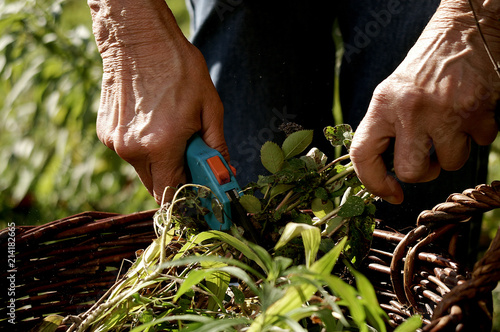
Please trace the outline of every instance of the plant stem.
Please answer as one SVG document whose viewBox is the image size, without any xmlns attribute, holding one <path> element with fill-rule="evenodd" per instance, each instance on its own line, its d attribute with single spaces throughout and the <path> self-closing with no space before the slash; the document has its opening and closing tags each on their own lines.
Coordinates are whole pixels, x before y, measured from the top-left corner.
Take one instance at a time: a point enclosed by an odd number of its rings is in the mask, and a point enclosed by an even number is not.
<svg viewBox="0 0 500 332">
<path fill-rule="evenodd" d="M 328 164 L 318 171 L 318 173 L 320 173 L 333 166 L 337 163 L 341 161 L 346 160 L 350 158 L 350 155 L 346 154 L 346 155 L 341 156 L 337 158 Z"/>
<path fill-rule="evenodd" d="M 335 233 L 342 227 L 345 225 L 346 221 L 346 219 L 344 219 L 337 227 L 336 226 L 334 230 L 327 234 L 326 233 L 326 229 L 320 234 L 323 236 L 331 237 L 334 233 Z"/>
<path fill-rule="evenodd" d="M 289 206 L 286 211 L 287 212 L 291 211 L 292 210 L 296 207 L 301 203 L 301 201 L 299 198 L 297 201 L 289 205 Z"/>
<path fill-rule="evenodd" d="M 275 211 L 279 211 L 287 202 L 289 200 L 293 193 L 293 190 L 290 190 L 284 198 L 276 208 Z"/>
<path fill-rule="evenodd" d="M 327 214 L 322 218 L 314 223 L 313 222 L 313 226 L 318 226 L 322 225 L 331 218 L 336 215 L 339 211 L 341 206 L 339 206 L 337 207 Z"/>
<path fill-rule="evenodd" d="M 337 174 L 328 180 L 326 181 L 325 185 L 327 185 L 350 174 L 350 173 L 354 172 L 354 168 L 352 165 L 352 163 L 349 163 L 350 166 L 340 173 Z"/>
</svg>

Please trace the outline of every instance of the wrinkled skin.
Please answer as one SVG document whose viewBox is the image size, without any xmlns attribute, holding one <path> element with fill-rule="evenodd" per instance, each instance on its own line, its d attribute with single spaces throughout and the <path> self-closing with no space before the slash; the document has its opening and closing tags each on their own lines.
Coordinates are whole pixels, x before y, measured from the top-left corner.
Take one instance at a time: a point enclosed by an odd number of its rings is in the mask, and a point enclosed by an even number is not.
<svg viewBox="0 0 500 332">
<path fill-rule="evenodd" d="M 199 50 L 187 41 L 178 27 L 172 14 L 163 0 L 88 0 L 93 22 L 93 30 L 103 61 L 103 76 L 101 98 L 97 121 L 97 135 L 102 142 L 134 167 L 144 185 L 160 204 L 166 186 L 175 186 L 185 181 L 184 158 L 187 140 L 196 132 L 200 132 L 202 138 L 209 146 L 218 150 L 228 162 L 229 158 L 223 132 L 223 106 L 211 80 L 204 60 Z M 168 200 L 174 193 L 171 189 L 166 196 Z"/>
<path fill-rule="evenodd" d="M 396 180 L 387 170 L 381 156 L 395 137 L 394 156 L 394 171 L 401 181 L 411 183 L 430 181 L 438 176 L 441 170 L 456 170 L 462 167 L 469 156 L 470 138 L 480 145 L 489 145 L 497 136 L 497 127 L 494 117 L 494 109 L 500 89 L 500 79 L 497 75 L 483 45 L 467 0 L 443 0 L 439 8 L 406 58 L 394 72 L 376 88 L 367 112 L 356 132 L 350 153 L 357 174 L 368 190 L 391 203 L 397 204 L 403 202 L 403 192 Z M 500 16 L 499 4 L 492 1 L 473 0 L 486 40 L 496 59 L 500 60 L 500 23 L 494 18 Z"/>
</svg>

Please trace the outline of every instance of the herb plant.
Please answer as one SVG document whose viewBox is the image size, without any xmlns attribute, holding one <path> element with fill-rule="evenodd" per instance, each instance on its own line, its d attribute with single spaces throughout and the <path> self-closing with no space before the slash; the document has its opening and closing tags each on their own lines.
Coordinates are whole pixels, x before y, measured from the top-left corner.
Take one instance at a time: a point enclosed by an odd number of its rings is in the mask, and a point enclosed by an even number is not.
<svg viewBox="0 0 500 332">
<path fill-rule="evenodd" d="M 372 217 L 374 197 L 366 192 L 357 178 L 347 155 L 329 162 L 322 152 L 314 148 L 300 157 L 312 141 L 312 131 L 300 130 L 289 135 L 281 146 L 268 141 L 262 148 L 261 157 L 263 164 L 270 172 L 245 188 L 240 201 L 248 212 L 254 225 L 265 239 L 264 244 L 273 243 L 272 248 L 264 247 L 246 240 L 244 230 L 233 226 L 232 234 L 210 230 L 203 231 L 203 215 L 205 211 L 198 198 L 206 196 L 210 189 L 197 185 L 186 185 L 178 189 L 172 201 L 162 206 L 155 216 L 155 226 L 159 237 L 142 252 L 127 273 L 88 311 L 78 316 L 67 316 L 65 323 L 72 323 L 70 331 L 159 331 L 385 331 L 386 315 L 380 307 L 373 288 L 368 279 L 352 267 L 367 253 L 374 224 Z M 342 144 L 348 149 L 353 133 L 348 125 L 325 128 L 326 137 L 335 145 Z M 410 331 L 421 322 L 416 317 L 399 327 L 399 331 Z M 348 273 L 350 277 L 343 279 L 335 272 Z"/>
</svg>

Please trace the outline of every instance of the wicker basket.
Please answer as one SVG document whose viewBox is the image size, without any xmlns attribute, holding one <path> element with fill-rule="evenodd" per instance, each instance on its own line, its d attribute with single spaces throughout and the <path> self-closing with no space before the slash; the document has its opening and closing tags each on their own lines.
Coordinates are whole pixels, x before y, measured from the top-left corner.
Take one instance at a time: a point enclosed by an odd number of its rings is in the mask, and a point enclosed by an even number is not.
<svg viewBox="0 0 500 332">
<path fill-rule="evenodd" d="M 452 331 L 473 328 L 486 331 L 491 324 L 491 293 L 500 278 L 500 233 L 495 239 L 482 260 L 476 263 L 473 271 L 469 272 L 453 259 L 453 244 L 458 224 L 469 220 L 471 215 L 500 207 L 500 182 L 495 182 L 490 186 L 482 185 L 459 194 L 452 194 L 446 202 L 438 205 L 431 211 L 422 211 L 415 228 L 406 234 L 379 228 L 375 231 L 373 244 L 365 265 L 367 274 L 377 290 L 381 307 L 390 315 L 392 327 L 396 326 L 416 312 L 424 316 L 424 331 Z M 8 321 L 9 301 L 15 297 L 17 331 L 28 331 L 46 315 L 54 313 L 64 316 L 70 314 L 74 315 L 86 310 L 112 285 L 118 276 L 128 268 L 127 260 L 133 260 L 137 250 L 146 248 L 156 236 L 152 227 L 155 210 L 127 215 L 93 212 L 84 213 L 38 226 L 23 226 L 15 228 L 15 272 L 9 265 L 8 254 L 0 257 L 2 281 L 15 275 L 15 296 L 4 291 L 0 296 L 0 301 L 5 304 L 0 308 L 0 328 L 13 328 Z M 9 250 L 9 228 L 0 232 L 0 246 L 3 253 Z"/>
<path fill-rule="evenodd" d="M 8 255 L 2 255 L 0 259 L 1 272 L 0 279 L 5 281 L 10 275 L 15 286 L 15 295 L 5 291 L 0 294 L 0 315 L 4 320 L 0 321 L 0 329 L 12 329 L 12 325 L 7 320 L 10 309 L 7 305 L 15 297 L 15 328 L 19 331 L 28 331 L 46 315 L 56 313 L 64 316 L 68 314 L 77 314 L 89 308 L 115 281 L 121 272 L 126 272 L 129 266 L 126 261 L 135 259 L 135 252 L 148 246 L 156 236 L 152 227 L 155 210 L 126 215 L 96 212 L 87 212 L 38 226 L 25 226 L 15 227 L 15 262 L 8 259 Z M 8 252 L 9 238 L 9 228 L 0 232 L 0 246 L 3 253 Z M 14 270 L 10 264 L 15 263 Z"/>
<path fill-rule="evenodd" d="M 370 279 L 376 288 L 381 306 L 388 313 L 393 328 L 413 314 L 421 314 L 425 325 L 422 331 L 470 331 L 474 329 L 481 331 L 491 331 L 492 305 L 491 292 L 497 285 L 500 278 L 500 231 L 496 236 L 483 258 L 475 264 L 473 271 L 469 271 L 454 259 L 458 232 L 460 224 L 469 221 L 473 216 L 500 207 L 500 182 L 496 181 L 490 186 L 482 185 L 466 190 L 461 194 L 451 194 L 446 202 L 439 204 L 429 211 L 424 211 L 419 215 L 416 227 L 406 234 L 379 229 L 375 230 L 370 254 L 367 259 L 365 272 L 369 271 Z"/>
</svg>

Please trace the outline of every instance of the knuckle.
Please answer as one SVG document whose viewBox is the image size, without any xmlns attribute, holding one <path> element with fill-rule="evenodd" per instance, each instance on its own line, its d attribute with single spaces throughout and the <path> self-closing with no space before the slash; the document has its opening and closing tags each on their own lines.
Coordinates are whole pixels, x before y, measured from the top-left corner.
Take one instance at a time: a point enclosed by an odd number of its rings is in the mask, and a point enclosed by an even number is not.
<svg viewBox="0 0 500 332">
<path fill-rule="evenodd" d="M 98 126 L 97 129 L 97 136 L 100 141 L 111 150 L 115 150 L 114 146 L 114 142 L 111 135 L 109 133 Z"/>
</svg>

